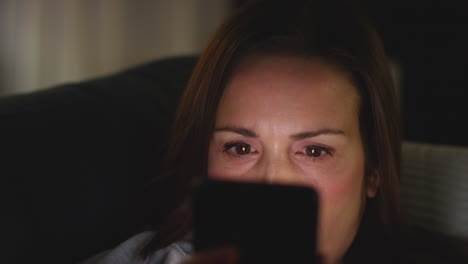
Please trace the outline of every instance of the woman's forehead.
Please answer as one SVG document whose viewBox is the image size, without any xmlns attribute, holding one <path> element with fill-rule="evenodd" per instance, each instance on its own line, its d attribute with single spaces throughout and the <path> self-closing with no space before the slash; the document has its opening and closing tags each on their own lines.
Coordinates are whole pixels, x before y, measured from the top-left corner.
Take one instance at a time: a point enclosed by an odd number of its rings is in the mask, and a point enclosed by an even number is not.
<svg viewBox="0 0 468 264">
<path fill-rule="evenodd" d="M 251 56 L 238 64 L 227 84 L 219 105 L 217 117 L 217 124 L 232 125 L 227 123 L 231 122 L 244 123 L 248 121 L 258 123 L 261 119 L 263 124 L 268 121 L 292 123 L 316 122 L 317 125 L 327 125 L 327 123 L 345 124 L 358 119 L 358 97 L 357 90 L 348 79 L 346 75 L 323 63 L 313 61 L 300 58 L 279 56 Z"/>
<path fill-rule="evenodd" d="M 326 100 L 337 103 L 343 103 L 349 101 L 353 103 L 357 103 L 359 98 L 357 90 L 352 83 L 346 74 L 323 62 L 316 60 L 305 59 L 296 57 L 276 56 L 249 56 L 240 62 L 235 68 L 228 82 L 220 103 L 243 103 L 247 100 L 263 101 L 265 103 L 277 101 L 286 102 L 292 100 L 291 104 L 310 103 L 315 100 Z"/>
<path fill-rule="evenodd" d="M 309 93 L 334 92 L 338 95 L 345 97 L 350 96 L 358 96 L 357 90 L 346 73 L 320 59 L 307 58 L 303 58 L 295 56 L 275 55 L 252 55 L 243 59 L 235 66 L 227 84 L 228 91 L 231 86 L 231 90 L 246 87 L 251 90 L 253 86 L 258 89 L 264 88 L 272 83 L 282 84 L 282 86 L 269 87 L 270 91 L 279 93 L 288 91 L 292 92 L 296 91 L 305 94 Z M 272 90 L 272 88 L 282 88 L 280 89 Z"/>
</svg>

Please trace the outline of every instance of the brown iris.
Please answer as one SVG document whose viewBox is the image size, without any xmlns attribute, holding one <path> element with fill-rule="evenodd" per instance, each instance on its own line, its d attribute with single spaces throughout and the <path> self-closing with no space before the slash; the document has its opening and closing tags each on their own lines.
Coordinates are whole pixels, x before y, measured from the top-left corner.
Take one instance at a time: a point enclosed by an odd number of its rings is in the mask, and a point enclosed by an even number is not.
<svg viewBox="0 0 468 264">
<path fill-rule="evenodd" d="M 245 155 L 250 153 L 251 151 L 251 146 L 246 144 L 240 144 L 236 146 L 235 145 L 235 150 L 236 154 L 241 155 Z"/>
<path fill-rule="evenodd" d="M 309 147 L 307 147 L 306 152 L 307 155 L 311 157 L 320 157 L 322 155 L 322 151 L 323 151 L 321 148 L 313 146 Z"/>
</svg>

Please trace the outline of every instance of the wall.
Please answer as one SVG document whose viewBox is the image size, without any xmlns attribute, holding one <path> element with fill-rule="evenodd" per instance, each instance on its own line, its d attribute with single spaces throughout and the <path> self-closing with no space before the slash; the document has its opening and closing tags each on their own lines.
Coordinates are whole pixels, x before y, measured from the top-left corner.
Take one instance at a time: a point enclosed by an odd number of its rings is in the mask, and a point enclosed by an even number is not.
<svg viewBox="0 0 468 264">
<path fill-rule="evenodd" d="M 231 5 L 229 0 L 67 0 L 0 0 L 0 95 L 33 91 L 63 82 L 83 80 L 107 74 L 155 59 L 174 55 L 199 53 L 214 30 L 230 11 Z"/>
</svg>

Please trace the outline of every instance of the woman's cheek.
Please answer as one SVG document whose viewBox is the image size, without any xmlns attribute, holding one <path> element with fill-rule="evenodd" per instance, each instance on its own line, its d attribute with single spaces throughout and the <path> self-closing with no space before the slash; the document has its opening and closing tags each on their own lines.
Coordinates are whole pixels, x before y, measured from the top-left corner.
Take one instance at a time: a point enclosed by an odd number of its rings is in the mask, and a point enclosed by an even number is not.
<svg viewBox="0 0 468 264">
<path fill-rule="evenodd" d="M 321 189 L 333 187 L 332 185 L 338 181 L 340 177 L 340 165 L 332 160 L 326 160 L 323 162 L 318 162 L 310 161 L 303 159 L 298 162 L 298 166 L 300 169 L 300 175 L 299 180 L 306 186 L 314 188 L 320 193 Z"/>
<path fill-rule="evenodd" d="M 326 197 L 327 203 L 332 204 L 340 204 L 344 199 L 351 198 L 352 194 L 356 191 L 355 188 L 361 185 L 356 185 L 355 179 L 351 177 L 342 177 L 338 176 L 333 177 L 337 180 L 330 180 L 326 179 L 320 182 L 320 183 L 324 198 Z"/>
<path fill-rule="evenodd" d="M 336 169 L 329 175 L 330 176 L 320 180 L 320 189 L 322 189 L 325 206 L 331 206 L 335 207 L 346 206 L 351 204 L 360 203 L 360 201 L 364 191 L 364 171 L 363 166 L 336 166 Z"/>
<path fill-rule="evenodd" d="M 351 208 L 359 208 L 359 205 L 363 190 L 363 175 L 361 170 L 351 171 L 337 164 L 333 164 L 327 166 L 303 169 L 304 173 L 302 178 L 305 185 L 309 186 L 315 189 L 319 196 L 319 204 L 322 221 L 334 221 L 329 218 L 334 218 L 338 217 L 344 212 L 350 210 L 357 210 Z"/>
<path fill-rule="evenodd" d="M 244 158 L 230 157 L 225 153 L 220 153 L 223 155 L 210 156 L 208 164 L 208 173 L 210 178 L 221 180 L 248 180 L 246 178 L 248 174 L 247 172 L 253 167 L 255 163 L 255 159 L 249 158 L 251 159 Z"/>
</svg>

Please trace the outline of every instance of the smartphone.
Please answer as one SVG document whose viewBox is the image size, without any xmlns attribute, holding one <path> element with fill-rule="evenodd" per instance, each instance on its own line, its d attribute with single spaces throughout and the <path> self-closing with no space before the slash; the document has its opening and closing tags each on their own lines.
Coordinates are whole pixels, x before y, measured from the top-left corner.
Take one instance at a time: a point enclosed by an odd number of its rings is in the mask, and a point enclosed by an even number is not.
<svg viewBox="0 0 468 264">
<path fill-rule="evenodd" d="M 316 259 L 316 245 L 318 198 L 315 190 L 308 187 L 254 183 L 246 183 L 211 180 L 206 180 L 195 191 L 193 195 L 193 224 L 194 246 L 196 252 L 225 245 L 229 245 L 237 247 L 240 253 L 240 260 L 241 264 L 260 263 L 314 263 Z"/>
</svg>

